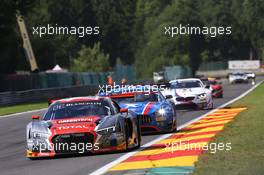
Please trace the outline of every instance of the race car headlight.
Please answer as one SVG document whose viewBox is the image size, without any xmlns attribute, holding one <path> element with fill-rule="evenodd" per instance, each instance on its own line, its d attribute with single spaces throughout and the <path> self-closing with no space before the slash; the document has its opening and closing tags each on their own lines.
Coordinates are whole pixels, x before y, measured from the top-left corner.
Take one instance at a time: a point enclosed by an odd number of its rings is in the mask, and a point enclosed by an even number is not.
<svg viewBox="0 0 264 175">
<path fill-rule="evenodd" d="M 165 121 L 166 119 L 166 115 L 165 117 L 166 113 L 166 110 L 162 108 L 160 109 L 155 113 L 156 121 Z"/>
<path fill-rule="evenodd" d="M 198 96 L 199 99 L 205 99 L 206 98 L 206 94 L 204 93 L 200 94 Z"/>
<path fill-rule="evenodd" d="M 32 132 L 32 138 L 35 139 L 47 139 L 49 135 L 48 133 L 34 132 Z"/>
<path fill-rule="evenodd" d="M 97 130 L 96 132 L 101 135 L 107 134 L 111 133 L 116 132 L 116 127 L 114 126 L 110 127 Z"/>
<path fill-rule="evenodd" d="M 158 110 L 158 112 L 160 115 L 164 115 L 166 113 L 165 109 L 162 108 Z"/>
</svg>

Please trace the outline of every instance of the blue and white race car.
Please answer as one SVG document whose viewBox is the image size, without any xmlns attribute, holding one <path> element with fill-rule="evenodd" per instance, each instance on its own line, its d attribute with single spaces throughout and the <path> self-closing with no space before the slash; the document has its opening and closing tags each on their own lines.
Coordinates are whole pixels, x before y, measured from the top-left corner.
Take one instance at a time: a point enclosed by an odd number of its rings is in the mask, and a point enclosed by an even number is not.
<svg viewBox="0 0 264 175">
<path fill-rule="evenodd" d="M 134 111 L 139 119 L 142 133 L 170 132 L 171 132 L 177 129 L 176 118 L 176 114 L 175 105 L 171 102 L 166 100 L 164 96 L 158 91 L 152 92 L 154 91 L 138 91 L 135 89 L 128 91 L 123 89 L 117 92 L 111 92 L 106 95 L 102 93 L 98 95 L 111 97 L 121 108 L 128 108 L 129 111 Z"/>
</svg>

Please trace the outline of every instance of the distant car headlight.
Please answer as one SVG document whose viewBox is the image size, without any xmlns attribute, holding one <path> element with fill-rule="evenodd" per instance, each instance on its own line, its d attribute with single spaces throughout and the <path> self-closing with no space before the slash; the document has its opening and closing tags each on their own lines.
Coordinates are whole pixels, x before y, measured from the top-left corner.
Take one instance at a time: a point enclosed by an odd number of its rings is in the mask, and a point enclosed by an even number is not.
<svg viewBox="0 0 264 175">
<path fill-rule="evenodd" d="M 204 93 L 198 95 L 198 99 L 205 99 L 206 98 L 206 94 Z"/>
</svg>

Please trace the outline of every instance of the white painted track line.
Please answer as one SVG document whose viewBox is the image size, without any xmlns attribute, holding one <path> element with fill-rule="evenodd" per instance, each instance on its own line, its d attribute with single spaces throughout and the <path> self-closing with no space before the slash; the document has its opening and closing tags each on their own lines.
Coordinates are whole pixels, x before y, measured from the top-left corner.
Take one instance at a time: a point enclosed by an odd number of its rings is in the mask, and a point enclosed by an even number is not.
<svg viewBox="0 0 264 175">
<path fill-rule="evenodd" d="M 33 113 L 37 112 L 41 112 L 47 110 L 47 108 L 41 108 L 43 109 L 38 109 L 24 112 L 17 113 L 11 114 L 0 116 L 0 118 L 2 118 L 16 116 L 20 115 Z"/>
</svg>

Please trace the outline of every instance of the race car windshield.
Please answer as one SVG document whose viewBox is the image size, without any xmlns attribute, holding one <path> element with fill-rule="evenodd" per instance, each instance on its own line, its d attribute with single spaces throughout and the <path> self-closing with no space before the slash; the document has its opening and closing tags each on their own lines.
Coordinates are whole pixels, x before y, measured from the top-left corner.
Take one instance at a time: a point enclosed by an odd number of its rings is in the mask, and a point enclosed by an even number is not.
<svg viewBox="0 0 264 175">
<path fill-rule="evenodd" d="M 145 93 L 141 93 L 137 94 L 134 94 L 134 96 L 125 97 L 115 98 L 113 99 L 118 103 L 129 103 L 144 102 L 148 101 L 153 102 L 158 102 L 159 100 L 159 98 L 157 94 L 152 93 L 148 94 L 150 93 L 143 94 Z"/>
<path fill-rule="evenodd" d="M 45 120 L 64 119 L 69 118 L 88 117 L 89 116 L 103 116 L 110 115 L 112 114 L 111 109 L 109 106 L 100 102 L 75 102 L 73 103 L 66 103 L 54 104 L 54 105 L 50 107 L 48 111 L 44 117 L 44 121 Z"/>
<path fill-rule="evenodd" d="M 232 75 L 239 76 L 244 76 L 246 74 L 240 73 L 236 73 Z"/>
<path fill-rule="evenodd" d="M 173 89 L 177 89 L 188 88 L 192 88 L 201 87 L 201 83 L 198 81 L 185 81 L 183 82 L 175 82 L 171 83 L 170 88 Z"/>
</svg>

